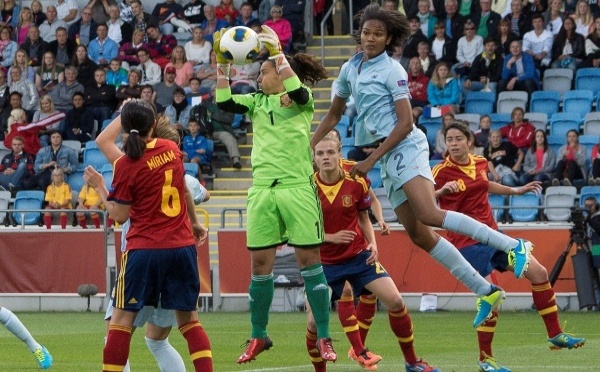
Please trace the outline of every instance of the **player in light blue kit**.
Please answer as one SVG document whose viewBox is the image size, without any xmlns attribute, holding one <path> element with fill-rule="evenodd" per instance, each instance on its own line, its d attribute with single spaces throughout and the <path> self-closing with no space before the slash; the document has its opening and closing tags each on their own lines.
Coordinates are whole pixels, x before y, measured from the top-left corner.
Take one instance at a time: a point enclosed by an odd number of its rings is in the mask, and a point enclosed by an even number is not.
<svg viewBox="0 0 600 372">
<path fill-rule="evenodd" d="M 334 99 L 328 113 L 322 120 L 311 141 L 312 148 L 339 122 L 347 97 L 354 96 L 357 110 L 356 125 L 356 145 L 376 148 L 367 158 L 353 167 L 351 175 L 365 176 L 378 160 L 380 164 L 383 182 L 398 219 L 404 226 L 412 241 L 427 252 L 437 261 L 443 265 L 460 281 L 478 296 L 478 311 L 473 326 L 479 326 L 504 299 L 505 295 L 502 289 L 489 283 L 475 271 L 452 244 L 434 232 L 430 226 L 442 228 L 469 236 L 507 253 L 514 264 L 516 277 L 520 278 L 527 269 L 532 246 L 529 242 L 514 239 L 491 229 L 487 226 L 457 212 L 441 210 L 435 203 L 433 178 L 428 162 L 429 154 L 426 136 L 413 124 L 407 73 L 400 64 L 388 55 L 396 45 L 400 45 L 409 33 L 408 24 L 405 17 L 398 12 L 385 10 L 372 3 L 361 13 L 359 40 L 363 51 L 353 56 L 341 69 Z M 420 371 L 413 369 L 407 365 L 407 371 Z"/>
</svg>

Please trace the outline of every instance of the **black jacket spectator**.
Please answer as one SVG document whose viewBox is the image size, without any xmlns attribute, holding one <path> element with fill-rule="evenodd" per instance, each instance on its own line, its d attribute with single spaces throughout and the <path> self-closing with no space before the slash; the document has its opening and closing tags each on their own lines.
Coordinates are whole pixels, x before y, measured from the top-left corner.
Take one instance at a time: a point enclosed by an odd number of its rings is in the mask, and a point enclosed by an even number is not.
<svg viewBox="0 0 600 372">
<path fill-rule="evenodd" d="M 404 46 L 402 55 L 407 58 L 412 58 L 418 56 L 418 44 L 423 41 L 428 42 L 427 38 L 420 29 L 414 34 L 409 35 Z"/>
<path fill-rule="evenodd" d="M 48 43 L 44 41 L 40 38 L 37 42 L 33 43 L 30 41 L 29 36 L 21 46 L 21 49 L 25 50 L 28 54 L 29 59 L 32 66 L 40 66 L 44 53 L 46 52 L 48 47 Z"/>
<path fill-rule="evenodd" d="M 94 127 L 94 118 L 92 112 L 84 106 L 80 108 L 74 108 L 68 112 L 67 112 L 65 120 L 65 139 L 70 140 L 78 140 L 83 144 L 88 141 L 92 140 L 92 134 Z M 72 130 L 77 128 L 82 132 L 80 134 L 77 130 L 77 134 Z"/>
<path fill-rule="evenodd" d="M 67 52 L 67 54 L 69 58 L 69 63 L 66 64 L 70 64 L 70 59 L 75 53 L 76 47 L 77 49 L 77 44 L 74 40 L 68 39 L 67 40 L 66 46 Z M 56 40 L 51 42 L 50 42 L 47 47 L 47 51 L 49 51 L 53 52 L 53 53 L 56 58 L 57 54 L 58 46 L 58 41 Z"/>
<path fill-rule="evenodd" d="M 498 32 L 498 27 L 501 20 L 501 15 L 493 11 L 490 11 L 490 14 L 486 21 L 487 30 L 488 34 L 488 37 L 495 37 Z M 480 26 L 481 18 L 481 12 L 471 13 L 473 14 L 469 17 L 475 24 L 477 30 Z M 477 3 L 474 0 L 473 3 Z"/>
<path fill-rule="evenodd" d="M 206 4 L 203 0 L 192 0 L 183 7 L 185 16 L 188 21 L 192 24 L 200 24 L 207 18 L 205 18 L 203 9 Z M 253 7 L 254 10 L 258 10 L 258 7 L 255 8 Z"/>
<path fill-rule="evenodd" d="M 69 26 L 68 31 L 68 39 L 74 41 L 76 41 L 78 35 L 81 27 L 82 19 L 80 18 L 79 20 Z M 93 40 L 98 37 L 97 36 L 97 32 L 96 31 L 97 27 L 97 23 L 92 19 L 90 22 L 90 30 L 89 41 Z"/>
<path fill-rule="evenodd" d="M 495 41 L 496 41 L 497 49 L 497 53 L 501 54 L 502 55 L 506 55 L 510 54 L 510 44 L 515 40 L 520 40 L 520 39 L 515 33 L 511 32 L 509 32 L 506 40 L 503 44 L 499 34 L 496 34 Z"/>
<path fill-rule="evenodd" d="M 95 84 L 90 84 L 86 87 L 84 92 L 84 96 L 86 107 L 107 107 L 114 111 L 115 105 L 117 103 L 115 87 L 107 84 L 103 84 L 99 87 Z"/>
<path fill-rule="evenodd" d="M 459 40 L 464 34 L 464 26 L 467 19 L 460 14 L 456 13 L 450 18 L 450 22 L 451 26 L 450 26 L 452 34 L 451 37 L 454 40 Z M 440 20 L 446 25 L 447 20 L 447 16 Z M 446 33 L 448 37 L 448 34 Z"/>
<path fill-rule="evenodd" d="M 443 48 L 442 58 L 439 59 L 438 62 L 442 61 L 447 63 L 451 65 L 456 63 L 456 54 L 457 46 L 453 39 L 446 36 L 445 41 Z M 435 35 L 434 35 L 428 39 L 431 50 L 432 46 L 435 39 Z"/>
<path fill-rule="evenodd" d="M 525 34 L 533 29 L 531 18 L 530 14 L 523 12 L 520 16 L 517 23 L 519 31 L 519 35 L 517 35 L 519 39 L 522 39 Z M 506 19 L 510 22 L 512 23 L 512 18 L 513 14 L 509 13 L 505 18 Z"/>
<path fill-rule="evenodd" d="M 472 81 L 480 81 L 480 76 L 485 76 L 489 78 L 491 82 L 497 82 L 501 79 L 503 58 L 497 52 L 494 58 L 490 60 L 489 66 L 486 66 L 486 60 L 483 56 L 483 53 L 476 56 L 471 66 L 471 70 L 467 78 Z"/>
<path fill-rule="evenodd" d="M 581 60 L 585 58 L 585 42 L 584 37 L 580 34 L 573 31 L 572 41 L 570 39 L 571 46 L 573 51 L 571 55 L 574 59 Z M 552 48 L 552 60 L 555 61 L 559 56 L 563 55 L 563 50 L 566 43 L 566 33 L 560 33 L 555 36 Z"/>
</svg>

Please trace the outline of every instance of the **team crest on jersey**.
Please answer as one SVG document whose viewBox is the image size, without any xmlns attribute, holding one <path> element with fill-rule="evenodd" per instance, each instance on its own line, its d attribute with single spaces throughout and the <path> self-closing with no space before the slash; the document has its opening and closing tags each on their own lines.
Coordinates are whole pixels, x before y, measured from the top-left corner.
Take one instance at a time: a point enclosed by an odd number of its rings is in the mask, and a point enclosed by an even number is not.
<svg viewBox="0 0 600 372">
<path fill-rule="evenodd" d="M 352 207 L 353 203 L 352 202 L 352 196 L 350 195 L 345 195 L 343 196 L 342 197 L 342 203 L 343 207 Z"/>
<path fill-rule="evenodd" d="M 283 107 L 290 107 L 292 104 L 292 100 L 287 93 L 280 96 L 280 106 Z"/>
</svg>

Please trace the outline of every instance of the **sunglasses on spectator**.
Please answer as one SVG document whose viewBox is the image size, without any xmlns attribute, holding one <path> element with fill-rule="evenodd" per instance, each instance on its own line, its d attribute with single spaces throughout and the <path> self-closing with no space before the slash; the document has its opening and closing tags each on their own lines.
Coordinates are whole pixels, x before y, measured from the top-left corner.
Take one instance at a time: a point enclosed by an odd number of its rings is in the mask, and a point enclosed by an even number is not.
<svg viewBox="0 0 600 372">
<path fill-rule="evenodd" d="M 272 14 L 277 13 L 275 14 L 279 14 L 283 12 L 279 10 L 274 10 L 270 12 Z"/>
</svg>

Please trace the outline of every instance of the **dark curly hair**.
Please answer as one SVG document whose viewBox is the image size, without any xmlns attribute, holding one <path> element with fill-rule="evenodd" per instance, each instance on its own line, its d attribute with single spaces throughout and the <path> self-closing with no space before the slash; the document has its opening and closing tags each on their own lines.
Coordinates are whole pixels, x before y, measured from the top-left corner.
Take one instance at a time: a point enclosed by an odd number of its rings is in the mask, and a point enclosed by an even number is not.
<svg viewBox="0 0 600 372">
<path fill-rule="evenodd" d="M 328 78 L 328 74 L 326 69 L 316 57 L 302 53 L 298 53 L 293 56 L 286 56 L 291 68 L 298 77 L 302 83 L 308 83 L 313 86 L 320 81 Z M 268 60 L 274 65 L 276 63 L 272 60 Z"/>
<path fill-rule="evenodd" d="M 377 20 L 382 22 L 386 25 L 388 36 L 391 36 L 391 41 L 386 47 L 386 51 L 392 53 L 396 46 L 401 46 L 410 34 L 410 28 L 406 17 L 399 12 L 394 10 L 387 10 L 382 8 L 376 3 L 371 3 L 354 17 L 355 19 L 359 21 L 359 31 L 353 35 L 358 45 L 361 45 L 361 32 L 365 22 L 371 20 Z"/>
</svg>

